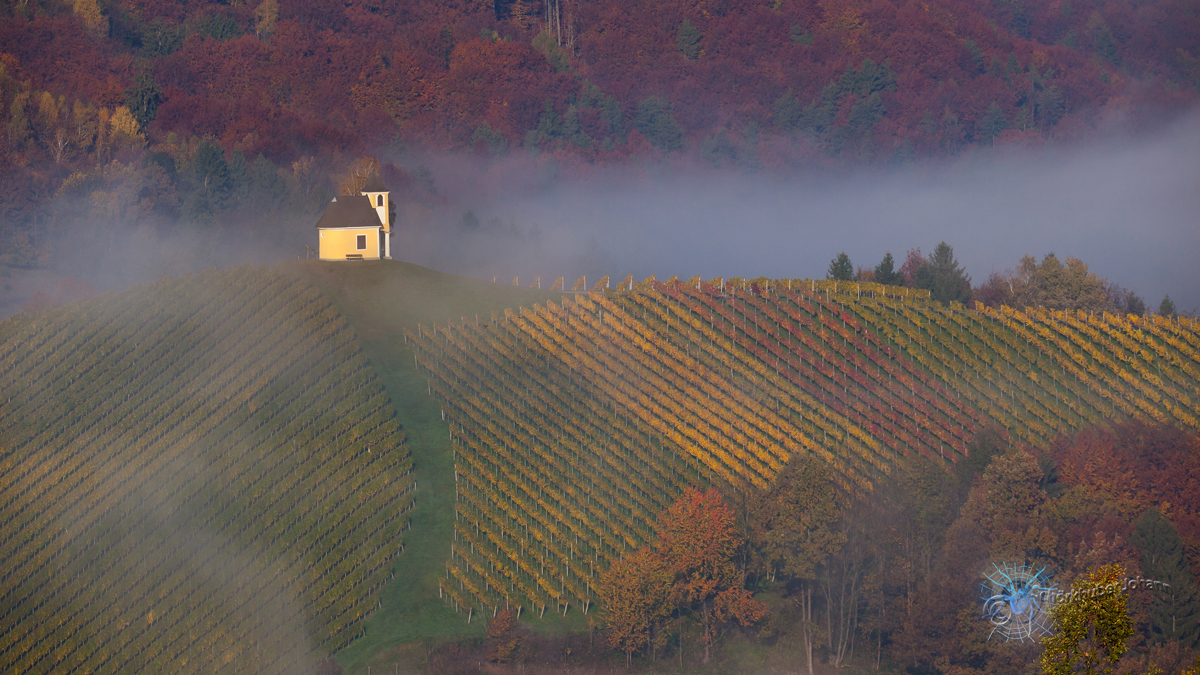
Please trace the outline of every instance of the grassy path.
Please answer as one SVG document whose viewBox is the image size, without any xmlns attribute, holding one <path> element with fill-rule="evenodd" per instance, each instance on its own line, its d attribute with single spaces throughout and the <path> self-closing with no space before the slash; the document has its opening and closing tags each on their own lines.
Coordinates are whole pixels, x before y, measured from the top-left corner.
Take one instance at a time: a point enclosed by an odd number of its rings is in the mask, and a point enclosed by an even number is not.
<svg viewBox="0 0 1200 675">
<path fill-rule="evenodd" d="M 441 323 L 478 314 L 481 320 L 501 309 L 551 300 L 560 294 L 496 284 L 439 273 L 419 266 L 393 261 L 357 263 L 322 263 L 309 261 L 293 263 L 327 293 L 358 330 L 368 356 L 388 391 L 405 432 L 413 458 L 417 487 L 411 530 L 405 534 L 405 553 L 398 558 L 392 581 L 385 585 L 380 594 L 381 607 L 367 621 L 365 635 L 336 656 L 347 674 L 365 672 L 369 664 L 375 672 L 391 672 L 394 665 L 422 660 L 425 650 L 412 648 L 412 644 L 483 635 L 483 621 L 469 625 L 438 597 L 437 580 L 443 573 L 453 535 L 454 492 L 453 464 L 448 433 L 437 402 L 427 395 L 426 380 L 415 372 L 412 352 L 405 346 L 403 333 L 419 324 Z"/>
</svg>

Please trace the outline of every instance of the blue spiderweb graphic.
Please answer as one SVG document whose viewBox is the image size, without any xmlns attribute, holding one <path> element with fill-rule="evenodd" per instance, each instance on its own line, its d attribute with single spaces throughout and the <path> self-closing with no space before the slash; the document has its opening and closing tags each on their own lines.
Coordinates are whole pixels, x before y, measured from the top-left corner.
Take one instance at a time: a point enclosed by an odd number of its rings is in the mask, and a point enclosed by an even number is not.
<svg viewBox="0 0 1200 675">
<path fill-rule="evenodd" d="M 993 563 L 993 572 L 983 574 L 985 580 L 981 584 L 981 598 L 984 604 L 983 615 L 994 626 L 988 639 L 998 635 L 1009 641 L 1035 641 L 1052 632 L 1049 611 L 1057 586 L 1049 582 L 1045 567 L 1036 570 L 1027 564 Z"/>
</svg>

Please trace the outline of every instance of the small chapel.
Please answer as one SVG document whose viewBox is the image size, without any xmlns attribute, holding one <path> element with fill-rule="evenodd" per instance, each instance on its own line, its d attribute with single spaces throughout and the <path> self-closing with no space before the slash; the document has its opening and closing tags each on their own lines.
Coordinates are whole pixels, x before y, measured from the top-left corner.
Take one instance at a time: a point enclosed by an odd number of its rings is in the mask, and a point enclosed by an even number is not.
<svg viewBox="0 0 1200 675">
<path fill-rule="evenodd" d="M 322 260 L 369 260 L 390 259 L 390 236 L 391 232 L 389 192 L 376 172 L 367 179 L 359 195 L 340 195 L 333 198 L 316 225 L 319 235 L 318 257 Z"/>
</svg>

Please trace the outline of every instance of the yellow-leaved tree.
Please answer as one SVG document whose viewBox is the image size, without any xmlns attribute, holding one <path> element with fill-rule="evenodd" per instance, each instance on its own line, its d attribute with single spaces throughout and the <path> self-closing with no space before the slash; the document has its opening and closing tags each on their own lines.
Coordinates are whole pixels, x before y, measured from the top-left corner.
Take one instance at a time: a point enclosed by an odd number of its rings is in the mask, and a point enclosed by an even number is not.
<svg viewBox="0 0 1200 675">
<path fill-rule="evenodd" d="M 818 586 L 818 568 L 846 543 L 846 535 L 837 528 L 842 508 L 828 466 L 814 456 L 799 455 L 792 458 L 767 489 L 754 495 L 750 504 L 750 538 L 756 549 L 754 565 L 760 574 L 774 578 L 778 574 L 798 583 L 798 591 L 792 597 L 800 608 L 804 653 L 809 675 L 814 674 L 813 653 L 819 631 L 813 616 L 813 591 Z"/>
<path fill-rule="evenodd" d="M 73 7 L 74 13 L 79 16 L 87 32 L 98 37 L 107 37 L 108 31 L 108 18 L 103 14 L 98 0 L 74 0 Z"/>
<path fill-rule="evenodd" d="M 137 121 L 126 106 L 118 106 L 113 112 L 109 120 L 114 146 L 140 147 L 145 141 Z"/>
<path fill-rule="evenodd" d="M 1041 640 L 1044 650 L 1041 661 L 1043 675 L 1065 675 L 1105 673 L 1111 675 L 1117 661 L 1127 650 L 1126 642 L 1135 632 L 1127 607 L 1128 596 L 1121 583 L 1125 580 L 1125 570 L 1121 564 L 1111 564 L 1089 571 L 1087 575 L 1073 582 L 1065 598 L 1055 604 L 1050 613 L 1055 632 Z"/>
<path fill-rule="evenodd" d="M 266 40 L 273 33 L 279 12 L 279 8 L 277 0 L 263 0 L 255 10 L 255 31 L 257 36 L 261 39 Z"/>
<path fill-rule="evenodd" d="M 360 157 L 350 166 L 345 175 L 339 179 L 339 194 L 346 196 L 359 195 L 372 174 L 378 173 L 379 164 L 376 159 L 369 157 Z"/>
</svg>

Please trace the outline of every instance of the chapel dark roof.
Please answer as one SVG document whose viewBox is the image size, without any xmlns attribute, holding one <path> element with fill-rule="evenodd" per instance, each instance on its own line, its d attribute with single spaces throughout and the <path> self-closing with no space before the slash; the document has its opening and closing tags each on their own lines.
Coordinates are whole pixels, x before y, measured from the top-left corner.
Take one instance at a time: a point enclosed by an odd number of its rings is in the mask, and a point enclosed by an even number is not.
<svg viewBox="0 0 1200 675">
<path fill-rule="evenodd" d="M 362 190 L 364 192 L 388 192 L 378 173 L 372 173 L 368 179 Z"/>
<path fill-rule="evenodd" d="M 383 226 L 380 219 L 369 198 L 362 195 L 347 196 L 339 195 L 332 200 L 316 225 L 317 228 L 375 228 Z"/>
</svg>

